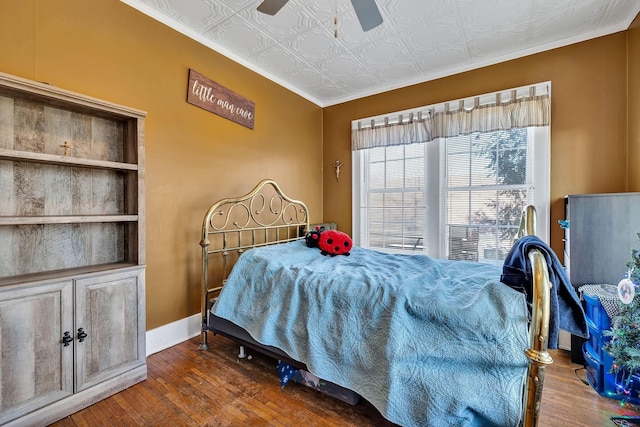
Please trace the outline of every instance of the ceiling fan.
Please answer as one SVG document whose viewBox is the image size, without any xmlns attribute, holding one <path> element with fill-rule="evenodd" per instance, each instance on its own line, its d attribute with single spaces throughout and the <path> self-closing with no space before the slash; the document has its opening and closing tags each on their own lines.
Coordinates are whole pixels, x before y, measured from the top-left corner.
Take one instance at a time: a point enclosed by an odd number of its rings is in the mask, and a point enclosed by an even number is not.
<svg viewBox="0 0 640 427">
<path fill-rule="evenodd" d="M 376 4 L 375 0 L 351 0 L 352 4 L 364 32 L 371 30 L 379 25 L 383 22 L 382 17 Z M 290 0 L 264 0 L 257 8 L 258 11 L 269 15 L 274 15 Z"/>
</svg>

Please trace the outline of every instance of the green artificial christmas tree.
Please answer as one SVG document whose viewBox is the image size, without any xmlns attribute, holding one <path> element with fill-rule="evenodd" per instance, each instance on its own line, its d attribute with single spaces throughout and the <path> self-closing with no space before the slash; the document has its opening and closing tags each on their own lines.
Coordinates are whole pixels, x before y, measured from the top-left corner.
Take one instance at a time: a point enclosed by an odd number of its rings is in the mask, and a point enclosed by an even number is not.
<svg viewBox="0 0 640 427">
<path fill-rule="evenodd" d="M 613 326 L 610 331 L 605 331 L 605 335 L 613 337 L 609 342 L 604 345 L 604 349 L 613 357 L 614 363 L 612 368 L 613 372 L 622 369 L 632 373 L 640 373 L 640 298 L 636 297 L 631 303 L 622 306 L 618 316 L 614 320 Z"/>
<path fill-rule="evenodd" d="M 630 273 L 629 278 L 637 285 L 640 281 L 640 250 L 632 249 L 631 260 L 626 264 L 629 269 Z M 640 239 L 640 233 L 637 233 L 638 238 Z"/>
<path fill-rule="evenodd" d="M 612 339 L 602 347 L 613 357 L 611 372 L 621 375 L 621 380 L 628 386 L 632 376 L 640 373 L 640 295 L 636 295 L 627 305 L 620 300 L 620 310 L 618 314 L 613 320 L 611 329 L 603 332 Z M 633 248 L 631 261 L 626 264 L 629 269 L 628 278 L 632 283 L 625 279 L 630 288 L 626 298 L 631 297 L 636 294 L 635 289 L 640 280 L 640 251 Z"/>
</svg>

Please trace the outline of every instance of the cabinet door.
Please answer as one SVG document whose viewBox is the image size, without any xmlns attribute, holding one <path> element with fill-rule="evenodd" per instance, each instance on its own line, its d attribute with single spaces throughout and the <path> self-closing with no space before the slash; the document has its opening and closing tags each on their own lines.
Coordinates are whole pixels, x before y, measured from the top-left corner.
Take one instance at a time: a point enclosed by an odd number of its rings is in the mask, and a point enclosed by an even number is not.
<svg viewBox="0 0 640 427">
<path fill-rule="evenodd" d="M 73 394 L 73 342 L 63 345 L 64 332 L 69 332 L 69 342 L 73 337 L 73 294 L 73 285 L 70 280 L 54 283 L 47 283 L 6 290 L 0 289 L 0 425 L 18 417 Z"/>
<path fill-rule="evenodd" d="M 76 370 L 76 391 L 80 391 L 145 363 L 146 356 L 145 351 L 144 269 L 135 269 L 78 279 L 75 284 L 76 296 L 75 300 Z"/>
</svg>

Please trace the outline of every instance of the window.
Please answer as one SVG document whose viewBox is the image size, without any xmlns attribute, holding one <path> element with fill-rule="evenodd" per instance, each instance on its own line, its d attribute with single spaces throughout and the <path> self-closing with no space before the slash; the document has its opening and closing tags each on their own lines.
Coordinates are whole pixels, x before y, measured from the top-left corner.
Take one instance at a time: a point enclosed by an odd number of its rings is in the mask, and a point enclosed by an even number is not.
<svg viewBox="0 0 640 427">
<path fill-rule="evenodd" d="M 425 179 L 425 144 L 412 144 L 363 150 L 366 189 L 362 194 L 361 213 L 365 215 L 361 224 L 363 229 L 360 234 L 361 246 L 384 249 L 401 249 L 422 250 L 423 245 L 426 202 L 424 189 Z"/>
<path fill-rule="evenodd" d="M 545 161 L 541 166 L 534 162 L 534 148 L 549 147 L 543 134 L 536 141 L 535 136 L 536 128 L 517 128 L 515 129 L 447 138 L 444 143 L 446 153 L 444 175 L 440 180 L 446 211 L 445 215 L 448 247 L 444 250 L 447 258 L 492 261 L 502 261 L 511 247 L 518 228 L 522 210 L 528 204 L 544 204 L 549 192 L 545 191 L 547 175 Z M 536 177 L 542 178 L 540 183 L 534 182 Z"/>
<path fill-rule="evenodd" d="M 511 247 L 518 229 L 521 212 L 525 205 L 534 204 L 538 211 L 538 234 L 544 240 L 548 240 L 550 126 L 531 126 L 437 138 L 429 141 L 361 149 L 353 151 L 353 232 L 354 242 L 361 246 L 390 252 L 423 253 L 439 258 L 462 259 L 501 263 Z"/>
</svg>

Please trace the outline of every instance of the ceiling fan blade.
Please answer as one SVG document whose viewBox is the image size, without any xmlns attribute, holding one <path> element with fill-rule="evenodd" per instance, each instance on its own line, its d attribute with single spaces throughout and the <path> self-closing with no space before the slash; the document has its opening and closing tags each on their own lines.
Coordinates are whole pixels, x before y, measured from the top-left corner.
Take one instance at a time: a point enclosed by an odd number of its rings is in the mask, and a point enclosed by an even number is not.
<svg viewBox="0 0 640 427">
<path fill-rule="evenodd" d="M 354 9 L 364 32 L 368 31 L 380 25 L 383 21 L 382 17 L 374 0 L 351 0 Z"/>
<path fill-rule="evenodd" d="M 257 8 L 258 11 L 269 15 L 274 15 L 290 0 L 264 0 Z"/>
</svg>

